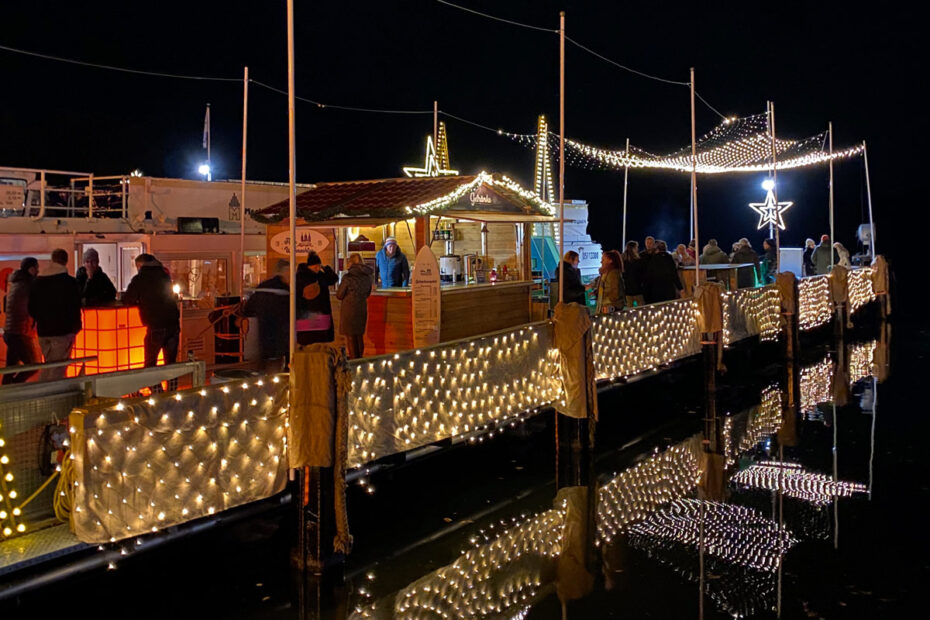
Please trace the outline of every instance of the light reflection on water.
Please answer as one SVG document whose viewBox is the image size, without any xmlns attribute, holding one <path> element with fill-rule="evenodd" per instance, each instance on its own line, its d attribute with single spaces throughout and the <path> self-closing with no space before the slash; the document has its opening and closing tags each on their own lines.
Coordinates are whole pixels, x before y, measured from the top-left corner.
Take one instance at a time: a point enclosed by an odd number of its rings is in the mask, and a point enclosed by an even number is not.
<svg viewBox="0 0 930 620">
<path fill-rule="evenodd" d="M 539 603 L 554 594 L 561 604 L 588 596 L 597 587 L 611 588 L 612 579 L 632 565 L 634 553 L 668 569 L 682 581 L 697 584 L 699 616 L 711 611 L 737 617 L 780 611 L 784 557 L 792 548 L 816 540 L 830 540 L 839 545 L 839 501 L 871 494 L 871 468 L 877 407 L 877 383 L 888 375 L 888 337 L 884 332 L 881 339 L 853 344 L 797 369 L 788 368 L 784 378 L 760 391 L 758 404 L 734 415 L 709 410 L 704 431 L 646 456 L 628 468 L 582 486 L 560 488 L 549 509 L 468 537 L 471 546 L 449 564 L 428 573 L 396 591 L 373 594 L 370 587 L 356 592 L 351 618 L 418 618 L 525 617 Z M 837 409 L 852 402 L 857 394 L 859 411 L 872 417 L 868 480 L 843 480 L 838 477 Z M 832 453 L 806 462 L 803 435 L 816 426 L 832 427 Z M 379 566 L 378 571 L 392 571 L 390 561 Z"/>
</svg>

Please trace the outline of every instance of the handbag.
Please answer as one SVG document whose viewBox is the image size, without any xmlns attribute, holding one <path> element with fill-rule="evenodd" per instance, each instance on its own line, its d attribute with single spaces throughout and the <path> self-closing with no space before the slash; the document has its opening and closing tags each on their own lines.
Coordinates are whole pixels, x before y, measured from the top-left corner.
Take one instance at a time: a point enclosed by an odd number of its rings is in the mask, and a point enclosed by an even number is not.
<svg viewBox="0 0 930 620">
<path fill-rule="evenodd" d="M 312 331 L 324 331 L 330 329 L 332 325 L 332 319 L 331 315 L 313 312 L 308 312 L 301 315 L 295 323 L 297 332 Z"/>
</svg>

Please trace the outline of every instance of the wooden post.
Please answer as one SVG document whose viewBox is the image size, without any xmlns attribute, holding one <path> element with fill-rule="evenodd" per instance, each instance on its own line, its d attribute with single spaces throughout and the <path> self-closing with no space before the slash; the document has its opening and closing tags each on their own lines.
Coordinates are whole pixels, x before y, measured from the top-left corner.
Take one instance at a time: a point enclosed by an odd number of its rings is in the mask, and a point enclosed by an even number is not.
<svg viewBox="0 0 930 620">
<path fill-rule="evenodd" d="M 778 198 L 777 173 L 777 157 L 775 131 L 774 102 L 768 101 L 768 118 L 769 122 L 772 165 L 773 196 L 774 196 L 777 211 Z M 780 254 L 779 227 L 777 224 L 773 226 L 774 234 L 776 257 L 776 274 L 780 269 Z"/>
<path fill-rule="evenodd" d="M 247 130 L 248 108 L 248 66 L 244 67 L 243 90 L 243 118 L 241 163 L 240 218 L 240 296 L 244 294 L 245 286 L 245 220 L 246 198 L 246 176 L 247 154 Z"/>
<path fill-rule="evenodd" d="M 564 303 L 564 180 L 565 158 L 565 51 L 565 11 L 560 11 L 560 88 L 559 92 L 560 100 L 560 150 L 559 173 L 559 303 Z"/>
<path fill-rule="evenodd" d="M 876 235 L 873 216 L 871 190 L 870 189 L 870 182 L 866 143 L 864 140 L 862 144 L 864 162 L 867 202 L 869 215 L 870 233 L 871 237 L 870 242 L 870 250 L 871 260 L 874 261 L 876 255 L 875 246 Z"/>
<path fill-rule="evenodd" d="M 695 287 L 699 286 L 701 281 L 699 242 L 698 213 L 696 175 L 697 160 L 696 157 L 696 131 L 694 67 L 690 68 L 690 91 L 691 125 L 692 163 L 692 172 L 691 176 L 692 188 L 692 206 L 693 232 L 695 244 Z"/>
<path fill-rule="evenodd" d="M 835 241 L 834 236 L 834 186 L 833 163 L 833 139 L 832 120 L 828 125 L 829 155 L 829 197 L 828 201 L 829 215 L 829 225 L 830 233 L 829 246 L 831 257 L 831 266 L 830 271 L 832 271 L 833 259 L 833 245 Z"/>
<path fill-rule="evenodd" d="M 623 204 L 622 227 L 622 242 L 620 248 L 621 254 L 625 249 L 626 245 L 627 213 L 627 201 L 629 165 L 624 166 Z M 625 152 L 628 163 L 629 157 L 629 137 L 626 140 Z"/>
</svg>

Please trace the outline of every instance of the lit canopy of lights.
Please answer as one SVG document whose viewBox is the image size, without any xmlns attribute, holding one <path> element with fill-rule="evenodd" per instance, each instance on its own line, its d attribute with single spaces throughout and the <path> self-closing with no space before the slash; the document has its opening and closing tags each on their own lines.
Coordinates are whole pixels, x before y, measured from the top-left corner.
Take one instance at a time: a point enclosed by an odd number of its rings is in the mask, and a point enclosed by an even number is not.
<svg viewBox="0 0 930 620">
<path fill-rule="evenodd" d="M 750 116 L 728 118 L 697 141 L 697 172 L 707 174 L 734 172 L 759 172 L 772 170 L 772 144 L 768 129 L 768 116 L 764 113 Z M 625 149 L 605 149 L 566 138 L 566 162 L 574 166 L 592 169 L 648 168 L 692 172 L 692 153 L 690 145 L 669 154 L 657 155 L 636 147 Z M 776 170 L 783 170 L 819 164 L 860 154 L 864 147 L 860 145 L 830 153 L 827 149 L 827 131 L 801 140 L 775 139 Z M 528 147 L 537 149 L 539 140 L 538 134 L 519 134 L 500 132 Z M 554 156 L 559 154 L 559 135 L 549 132 L 547 141 Z"/>
</svg>

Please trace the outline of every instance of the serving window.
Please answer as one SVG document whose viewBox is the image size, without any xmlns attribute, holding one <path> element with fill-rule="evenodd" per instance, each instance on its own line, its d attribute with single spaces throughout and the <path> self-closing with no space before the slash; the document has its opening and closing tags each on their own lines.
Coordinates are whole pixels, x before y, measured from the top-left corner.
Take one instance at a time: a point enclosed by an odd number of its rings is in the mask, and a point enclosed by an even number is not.
<svg viewBox="0 0 930 620">
<path fill-rule="evenodd" d="M 215 304 L 215 298 L 229 295 L 228 268 L 228 260 L 224 258 L 174 258 L 161 261 L 168 269 L 173 285 L 180 287 L 179 295 L 186 301 L 199 308 L 212 308 Z"/>
</svg>

